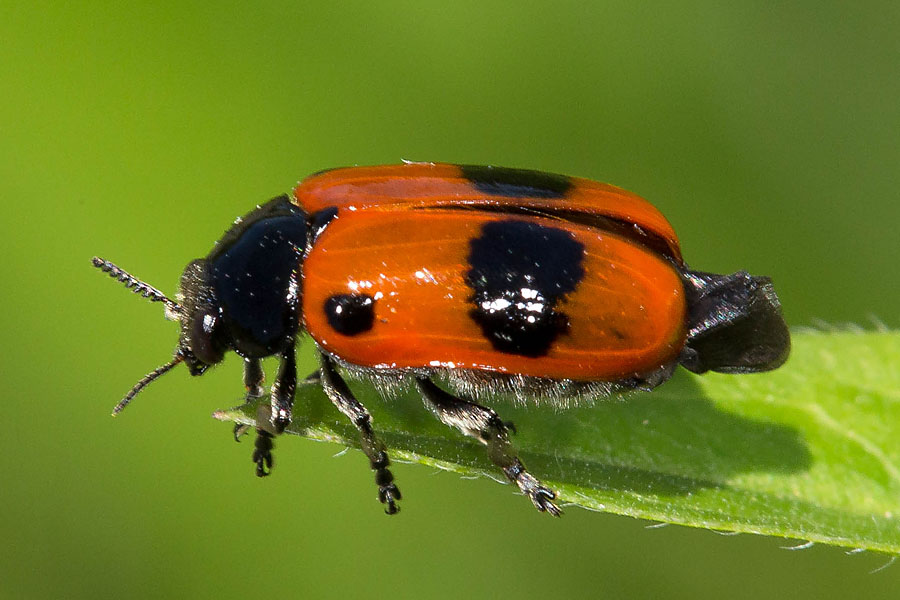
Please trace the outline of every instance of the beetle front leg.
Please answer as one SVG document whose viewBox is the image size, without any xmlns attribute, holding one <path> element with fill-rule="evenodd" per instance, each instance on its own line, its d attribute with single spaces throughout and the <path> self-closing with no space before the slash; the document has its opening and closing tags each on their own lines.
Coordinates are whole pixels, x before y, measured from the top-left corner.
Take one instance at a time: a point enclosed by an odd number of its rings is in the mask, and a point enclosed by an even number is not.
<svg viewBox="0 0 900 600">
<path fill-rule="evenodd" d="M 244 368 L 243 381 L 247 394 L 247 402 L 252 401 L 264 395 L 264 390 L 263 386 L 264 380 L 264 373 L 260 360 L 253 358 L 244 358 Z"/>
<path fill-rule="evenodd" d="M 269 476 L 273 463 L 272 449 L 274 448 L 274 435 L 258 424 L 256 428 L 257 432 L 252 456 L 252 460 L 256 465 L 256 475 L 260 477 Z M 246 393 L 243 405 L 234 408 L 237 409 L 260 398 L 264 393 L 263 383 L 264 379 L 264 373 L 259 359 L 244 358 L 244 382 Z M 236 423 L 233 430 L 233 437 L 238 443 L 240 437 L 250 429 L 249 425 Z"/>
<path fill-rule="evenodd" d="M 281 361 L 277 375 L 271 391 L 271 413 L 270 422 L 276 433 L 282 433 L 292 420 L 292 407 L 296 390 L 296 353 L 292 343 L 281 355 Z M 258 424 L 252 459 L 256 466 L 257 477 L 269 476 L 273 463 L 274 434 Z M 254 399 L 254 393 L 262 394 L 262 383 L 263 373 L 259 361 L 251 359 L 245 362 L 245 385 L 248 390 L 248 401 Z"/>
<path fill-rule="evenodd" d="M 557 495 L 527 471 L 515 453 L 509 441 L 508 432 L 510 427 L 500 419 L 493 410 L 459 398 L 448 393 L 426 378 L 417 378 L 416 382 L 426 406 L 439 420 L 486 445 L 490 460 L 499 467 L 510 481 L 516 484 L 523 493 L 528 496 L 539 511 L 559 516 L 562 512 L 552 501 Z"/>
<path fill-rule="evenodd" d="M 320 352 L 321 367 L 320 372 L 322 385 L 326 394 L 339 411 L 348 417 L 360 432 L 362 450 L 370 461 L 370 465 L 375 474 L 375 481 L 379 488 L 379 501 L 386 505 L 385 510 L 386 514 L 395 514 L 400 510 L 396 502 L 401 499 L 401 493 L 393 481 L 393 474 L 388 468 L 390 461 L 385 447 L 372 430 L 370 414 L 363 404 L 356 399 L 328 356 Z"/>
<path fill-rule="evenodd" d="M 274 448 L 274 434 L 262 426 L 257 425 L 257 432 L 252 459 L 256 466 L 256 473 L 258 477 L 264 477 L 270 474 L 274 459 L 272 452 Z M 259 373 L 260 377 L 257 388 L 260 394 L 255 396 L 249 391 L 250 387 L 248 384 L 248 393 L 247 402 L 251 402 L 260 396 L 264 393 L 262 386 L 262 371 L 260 367 Z M 320 378 L 319 369 L 307 376 L 306 381 L 313 381 L 318 382 Z M 241 425 L 235 425 L 235 439 L 238 440 L 237 436 L 243 433 L 244 429 L 239 430 L 239 428 L 249 428 L 249 426 Z M 245 370 L 245 386 L 248 379 L 247 370 L 252 370 L 252 366 Z"/>
<path fill-rule="evenodd" d="M 245 358 L 243 380 L 246 391 L 244 404 L 250 403 L 261 397 L 264 393 L 263 383 L 264 381 L 264 373 L 259 359 Z M 234 440 L 240 442 L 239 438 L 250 429 L 249 425 L 236 423 L 233 430 Z"/>
<path fill-rule="evenodd" d="M 274 446 L 274 436 L 262 427 L 257 426 L 252 459 L 256 466 L 256 475 L 260 477 L 269 476 L 274 460 L 272 453 Z M 248 359 L 244 362 L 244 384 L 247 391 L 247 403 L 259 398 L 264 394 L 264 372 L 259 359 Z"/>
</svg>

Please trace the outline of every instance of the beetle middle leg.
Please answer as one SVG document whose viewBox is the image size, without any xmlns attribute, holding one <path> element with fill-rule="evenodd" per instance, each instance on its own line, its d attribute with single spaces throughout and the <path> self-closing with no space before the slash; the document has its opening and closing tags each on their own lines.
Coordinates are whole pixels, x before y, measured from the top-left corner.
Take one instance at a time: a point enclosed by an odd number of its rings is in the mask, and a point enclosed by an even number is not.
<svg viewBox="0 0 900 600">
<path fill-rule="evenodd" d="M 321 367 L 320 372 L 322 386 L 326 394 L 339 411 L 348 417 L 360 432 L 362 450 L 370 461 L 370 465 L 375 474 L 375 481 L 379 488 L 379 501 L 386 505 L 385 510 L 386 514 L 394 514 L 400 511 L 396 501 L 401 499 L 401 493 L 393 481 L 393 475 L 388 468 L 390 461 L 385 446 L 376 436 L 372 429 L 370 412 L 353 395 L 346 383 L 337 371 L 331 358 L 320 352 Z"/>
<path fill-rule="evenodd" d="M 283 432 L 292 419 L 292 408 L 296 390 L 297 377 L 296 352 L 294 345 L 290 344 L 281 354 L 279 368 L 271 392 L 271 422 L 277 433 Z"/>
<path fill-rule="evenodd" d="M 443 423 L 454 428 L 486 445 L 490 460 L 499 467 L 510 481 L 516 484 L 523 493 L 528 496 L 539 511 L 559 516 L 562 512 L 552 501 L 557 495 L 527 471 L 515 453 L 509 440 L 508 433 L 511 424 L 504 423 L 493 410 L 457 397 L 443 390 L 427 378 L 417 378 L 416 383 L 425 404 Z"/>
</svg>

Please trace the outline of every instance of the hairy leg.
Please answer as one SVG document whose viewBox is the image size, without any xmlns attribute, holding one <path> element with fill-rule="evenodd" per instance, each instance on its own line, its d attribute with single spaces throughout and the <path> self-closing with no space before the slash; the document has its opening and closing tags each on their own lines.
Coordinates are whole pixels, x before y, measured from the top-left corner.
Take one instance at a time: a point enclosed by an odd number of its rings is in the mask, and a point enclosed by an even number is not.
<svg viewBox="0 0 900 600">
<path fill-rule="evenodd" d="M 444 423 L 481 442 L 487 446 L 488 455 L 492 462 L 499 467 L 510 481 L 516 484 L 523 493 L 528 496 L 539 511 L 558 516 L 562 513 L 552 501 L 556 494 L 528 472 L 515 453 L 509 441 L 508 431 L 511 427 L 502 421 L 493 410 L 459 398 L 445 391 L 426 378 L 417 378 L 416 382 L 426 406 Z"/>
<path fill-rule="evenodd" d="M 322 385 L 326 394 L 339 411 L 348 417 L 360 432 L 362 450 L 370 461 L 370 465 L 375 474 L 375 481 L 379 488 L 379 501 L 386 505 L 385 510 L 386 514 L 394 514 L 400 510 L 396 501 L 401 499 L 400 491 L 393 482 L 393 476 L 388 467 L 390 463 L 385 446 L 374 434 L 371 424 L 371 417 L 366 407 L 355 398 L 346 383 L 337 371 L 331 359 L 326 354 L 320 354 L 321 367 L 320 372 Z"/>
</svg>

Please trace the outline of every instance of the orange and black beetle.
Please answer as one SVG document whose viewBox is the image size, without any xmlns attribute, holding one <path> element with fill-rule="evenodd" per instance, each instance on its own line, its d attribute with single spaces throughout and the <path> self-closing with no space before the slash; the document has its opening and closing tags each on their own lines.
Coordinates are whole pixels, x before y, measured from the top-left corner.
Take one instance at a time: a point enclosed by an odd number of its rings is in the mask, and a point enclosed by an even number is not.
<svg viewBox="0 0 900 600">
<path fill-rule="evenodd" d="M 352 394 L 336 367 L 369 377 L 415 384 L 427 405 L 441 421 L 487 444 L 491 458 L 540 510 L 558 514 L 553 492 L 527 472 L 509 445 L 506 425 L 493 410 L 460 398 L 433 383 L 436 378 L 457 393 L 477 398 L 499 392 L 554 402 L 661 384 L 679 364 L 694 372 L 754 373 L 780 367 L 789 353 L 789 334 L 770 280 L 743 272 L 722 276 L 690 270 L 683 262 L 676 234 L 662 214 L 645 200 L 620 188 L 588 180 L 525 170 L 429 163 L 411 163 L 393 166 L 344 168 L 317 173 L 298 184 L 291 195 L 277 197 L 238 220 L 205 258 L 190 262 L 182 275 L 179 303 L 106 261 L 95 257 L 94 264 L 149 299 L 166 303 L 167 313 L 181 322 L 181 336 L 172 361 L 142 378 L 114 410 L 116 414 L 148 383 L 182 361 L 197 376 L 232 350 L 244 358 L 248 401 L 263 395 L 260 359 L 275 354 L 282 360 L 271 393 L 273 427 L 280 432 L 290 422 L 296 382 L 295 339 L 302 329 L 314 339 L 321 362 L 317 376 L 330 399 L 358 428 L 387 512 L 396 512 L 400 494 L 388 469 L 388 454 L 373 432 L 368 411 Z M 254 458 L 260 476 L 271 467 L 272 435 L 259 426 Z"/>
</svg>

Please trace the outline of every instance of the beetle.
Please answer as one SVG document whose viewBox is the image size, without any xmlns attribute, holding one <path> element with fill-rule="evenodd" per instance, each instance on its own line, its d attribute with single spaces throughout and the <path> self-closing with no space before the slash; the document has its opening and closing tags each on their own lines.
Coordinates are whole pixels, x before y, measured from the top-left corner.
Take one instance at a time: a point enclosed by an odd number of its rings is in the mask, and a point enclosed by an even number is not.
<svg viewBox="0 0 900 600">
<path fill-rule="evenodd" d="M 693 372 L 753 373 L 778 368 L 789 355 L 790 338 L 771 279 L 740 271 L 726 276 L 693 270 L 685 264 L 673 227 L 655 207 L 641 197 L 614 186 L 584 179 L 529 170 L 435 163 L 408 163 L 388 166 L 339 168 L 316 173 L 299 182 L 290 195 L 277 196 L 236 221 L 206 257 L 190 262 L 183 272 L 177 301 L 97 256 L 92 263 L 142 296 L 165 304 L 167 316 L 180 322 L 180 337 L 172 360 L 139 380 L 114 409 L 116 415 L 149 383 L 182 362 L 192 375 L 201 375 L 232 351 L 243 358 L 247 402 L 264 395 L 261 359 L 275 355 L 281 360 L 271 391 L 271 424 L 259 423 L 253 457 L 259 477 L 270 473 L 274 436 L 290 423 L 297 379 L 294 343 L 304 330 L 315 344 L 321 368 L 314 374 L 332 403 L 356 425 L 387 514 L 398 512 L 401 495 L 390 472 L 388 452 L 375 433 L 369 411 L 354 396 L 341 371 L 393 384 L 415 386 L 437 419 L 486 445 L 492 462 L 543 512 L 559 515 L 554 492 L 525 469 L 509 442 L 510 427 L 494 410 L 475 402 L 501 394 L 560 404 L 636 389 L 651 389 L 667 380 L 679 364 Z"/>
</svg>

